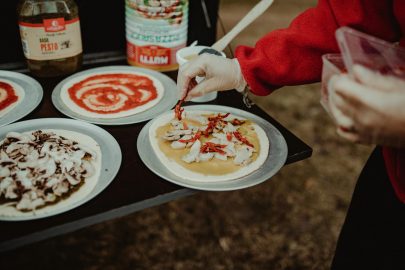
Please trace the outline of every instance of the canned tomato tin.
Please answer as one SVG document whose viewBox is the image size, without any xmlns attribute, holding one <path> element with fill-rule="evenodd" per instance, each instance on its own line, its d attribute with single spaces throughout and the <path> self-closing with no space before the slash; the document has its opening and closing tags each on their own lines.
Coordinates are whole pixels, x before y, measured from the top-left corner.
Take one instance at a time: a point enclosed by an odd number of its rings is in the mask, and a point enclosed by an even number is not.
<svg viewBox="0 0 405 270">
<path fill-rule="evenodd" d="M 188 0 L 126 0 L 126 4 L 125 13 L 127 49 L 127 58 L 130 65 L 138 66 L 160 71 L 168 71 L 175 70 L 179 67 L 176 58 L 176 52 L 180 49 L 186 46 L 187 41 L 188 21 L 188 11 L 189 7 Z"/>
</svg>

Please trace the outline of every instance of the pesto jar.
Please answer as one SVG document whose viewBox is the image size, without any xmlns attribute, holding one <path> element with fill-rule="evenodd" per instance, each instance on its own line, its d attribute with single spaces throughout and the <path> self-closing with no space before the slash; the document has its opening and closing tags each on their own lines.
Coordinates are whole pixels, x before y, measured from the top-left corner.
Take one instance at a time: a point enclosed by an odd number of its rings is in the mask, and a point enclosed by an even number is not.
<svg viewBox="0 0 405 270">
<path fill-rule="evenodd" d="M 82 61 L 82 46 L 80 24 L 77 4 L 72 0 L 21 0 L 18 5 L 17 12 L 23 51 L 27 61 L 28 67 L 33 75 L 40 77 L 52 77 L 70 74 L 75 72 L 81 67 Z"/>
</svg>

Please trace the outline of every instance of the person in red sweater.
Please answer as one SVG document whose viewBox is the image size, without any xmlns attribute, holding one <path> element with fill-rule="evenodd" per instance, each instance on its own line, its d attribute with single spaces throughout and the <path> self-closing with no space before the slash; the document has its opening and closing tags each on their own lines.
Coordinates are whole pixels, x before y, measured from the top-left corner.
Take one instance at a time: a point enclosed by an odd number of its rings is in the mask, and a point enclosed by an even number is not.
<svg viewBox="0 0 405 270">
<path fill-rule="evenodd" d="M 358 180 L 346 218 L 340 234 L 331 269 L 405 269 L 405 199 L 405 150 L 402 148 L 405 144 L 405 81 L 375 73 L 365 68 L 356 66 L 354 70 L 354 79 L 344 75 L 334 77 L 330 85 L 336 92 L 331 98 L 332 110 L 337 122 L 338 134 L 352 141 L 379 144 L 368 160 Z M 317 82 L 321 77 L 322 64 L 321 55 L 328 53 L 338 53 L 339 49 L 335 38 L 335 32 L 339 27 L 348 26 L 390 42 L 398 42 L 400 46 L 405 46 L 405 0 L 319 0 L 318 5 L 304 12 L 295 19 L 288 28 L 274 31 L 261 38 L 254 47 L 240 46 L 236 49 L 236 59 L 226 59 L 212 55 L 203 55 L 181 67 L 178 78 L 178 86 L 182 97 L 189 99 L 213 91 L 221 91 L 235 89 L 239 91 L 249 90 L 253 95 L 264 96 L 285 85 L 296 85 Z M 191 80 L 197 76 L 205 76 L 205 80 L 191 89 Z"/>
</svg>

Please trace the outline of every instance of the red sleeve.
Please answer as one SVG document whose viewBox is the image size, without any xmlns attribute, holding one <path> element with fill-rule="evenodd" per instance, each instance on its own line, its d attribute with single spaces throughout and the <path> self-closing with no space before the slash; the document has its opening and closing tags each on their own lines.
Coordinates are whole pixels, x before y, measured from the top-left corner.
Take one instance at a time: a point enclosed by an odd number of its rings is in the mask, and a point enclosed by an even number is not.
<svg viewBox="0 0 405 270">
<path fill-rule="evenodd" d="M 321 55 L 338 52 L 338 48 L 335 38 L 335 30 L 341 26 L 348 26 L 390 41 L 395 41 L 399 39 L 400 30 L 394 16 L 392 0 L 319 0 L 318 5 L 314 8 L 309 9 L 294 19 L 288 28 L 274 31 L 268 34 L 258 41 L 255 47 L 239 46 L 236 50 L 236 56 L 241 66 L 242 72 L 253 93 L 257 95 L 268 95 L 275 89 L 285 85 L 295 85 L 315 82 L 320 80 L 322 66 Z"/>
</svg>

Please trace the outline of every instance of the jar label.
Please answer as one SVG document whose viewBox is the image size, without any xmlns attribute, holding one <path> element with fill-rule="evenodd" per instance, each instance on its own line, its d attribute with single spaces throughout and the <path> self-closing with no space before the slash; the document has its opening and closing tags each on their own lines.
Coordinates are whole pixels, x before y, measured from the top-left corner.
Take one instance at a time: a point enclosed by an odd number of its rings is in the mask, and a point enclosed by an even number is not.
<svg viewBox="0 0 405 270">
<path fill-rule="evenodd" d="M 128 41 L 127 42 L 127 51 L 128 61 L 132 64 L 140 67 L 156 69 L 157 70 L 173 70 L 179 68 L 176 59 L 176 55 L 177 51 L 186 46 L 182 45 L 176 47 L 168 48 L 160 46 L 152 45 L 143 46 L 139 46 Z"/>
<path fill-rule="evenodd" d="M 160 1 L 136 0 L 126 0 L 125 15 L 126 29 L 127 51 L 128 60 L 129 64 L 161 71 L 176 70 L 178 66 L 176 59 L 176 52 L 181 48 L 185 47 L 187 43 L 188 29 L 188 16 L 189 4 L 188 0 L 164 0 Z"/>
<path fill-rule="evenodd" d="M 34 60 L 51 60 L 72 57 L 82 53 L 82 47 L 79 18 L 67 21 L 63 18 L 53 18 L 51 19 L 44 19 L 42 23 L 36 24 L 21 22 L 19 24 L 23 50 L 27 59 Z"/>
</svg>

